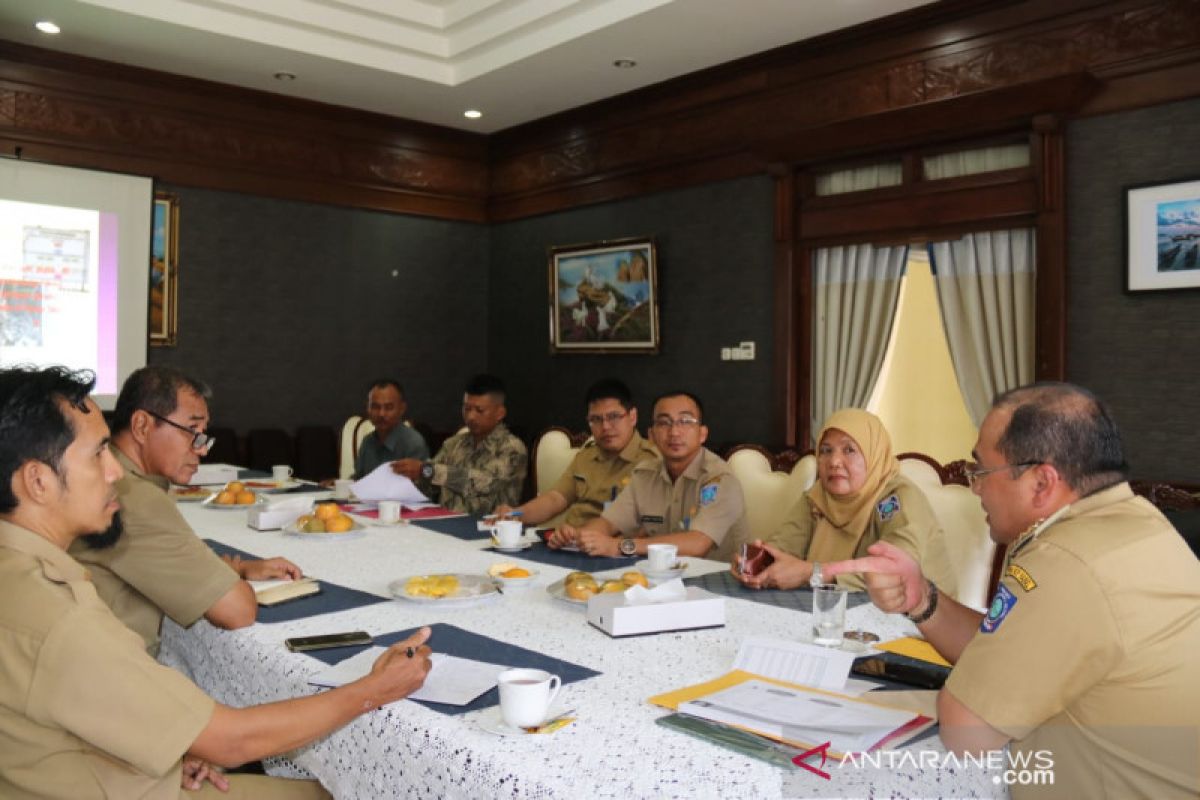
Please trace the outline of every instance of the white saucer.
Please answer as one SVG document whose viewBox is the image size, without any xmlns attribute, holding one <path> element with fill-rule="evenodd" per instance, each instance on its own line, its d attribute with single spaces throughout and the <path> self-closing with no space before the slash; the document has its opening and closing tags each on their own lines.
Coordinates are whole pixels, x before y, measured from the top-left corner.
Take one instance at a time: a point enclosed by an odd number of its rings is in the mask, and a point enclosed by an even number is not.
<svg viewBox="0 0 1200 800">
<path fill-rule="evenodd" d="M 520 736 L 529 736 L 534 735 L 521 728 L 512 727 L 505 723 L 499 706 L 493 706 L 482 711 L 475 722 L 481 730 L 495 735 L 507 737 Z M 562 713 L 562 709 L 556 709 L 547 715 L 546 719 L 550 719 Z"/>
<path fill-rule="evenodd" d="M 533 546 L 533 542 L 524 542 L 515 547 L 502 547 L 494 542 L 491 546 L 493 550 L 503 553 L 517 553 L 529 549 Z"/>
<path fill-rule="evenodd" d="M 641 560 L 635 566 L 636 569 L 644 574 L 649 579 L 664 581 L 683 576 L 687 570 L 687 563 L 682 561 L 677 561 L 677 567 L 672 569 L 661 571 L 650 569 L 648 560 Z"/>
</svg>

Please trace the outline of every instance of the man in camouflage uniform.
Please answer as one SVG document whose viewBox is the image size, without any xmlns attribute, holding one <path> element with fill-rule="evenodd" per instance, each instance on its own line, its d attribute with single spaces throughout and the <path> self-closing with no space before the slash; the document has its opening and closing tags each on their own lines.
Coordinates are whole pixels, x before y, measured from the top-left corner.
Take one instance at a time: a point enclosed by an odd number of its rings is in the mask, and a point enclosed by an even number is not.
<svg viewBox="0 0 1200 800">
<path fill-rule="evenodd" d="M 527 447 L 502 424 L 506 414 L 504 383 L 499 378 L 489 375 L 477 375 L 465 387 L 462 415 L 467 430 L 448 439 L 432 460 L 403 459 L 392 464 L 394 470 L 412 480 L 426 494 L 448 509 L 479 515 L 486 514 L 501 504 L 514 505 L 519 501 L 528 466 Z"/>
<path fill-rule="evenodd" d="M 495 509 L 499 516 L 519 511 L 526 523 L 536 525 L 562 514 L 561 522 L 574 526 L 580 526 L 606 509 L 628 483 L 634 466 L 644 461 L 658 462 L 658 451 L 637 432 L 638 415 L 630 390 L 623 382 L 610 378 L 598 381 L 589 388 L 586 399 L 587 421 L 593 435 L 582 447 L 554 486 L 516 509 L 504 504 Z"/>
</svg>

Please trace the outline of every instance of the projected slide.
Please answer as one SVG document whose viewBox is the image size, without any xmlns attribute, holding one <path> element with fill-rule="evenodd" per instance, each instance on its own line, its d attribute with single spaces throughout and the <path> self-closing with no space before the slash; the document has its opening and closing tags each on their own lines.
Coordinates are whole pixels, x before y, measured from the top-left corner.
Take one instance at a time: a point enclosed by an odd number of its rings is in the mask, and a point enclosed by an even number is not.
<svg viewBox="0 0 1200 800">
<path fill-rule="evenodd" d="M 117 321 L 116 219 L 106 212 L 0 199 L 0 348 L 5 363 L 61 364 L 76 368 L 93 368 L 99 376 L 115 383 L 117 369 L 114 337 Z M 97 387 L 99 391 L 113 391 L 116 386 Z"/>
</svg>

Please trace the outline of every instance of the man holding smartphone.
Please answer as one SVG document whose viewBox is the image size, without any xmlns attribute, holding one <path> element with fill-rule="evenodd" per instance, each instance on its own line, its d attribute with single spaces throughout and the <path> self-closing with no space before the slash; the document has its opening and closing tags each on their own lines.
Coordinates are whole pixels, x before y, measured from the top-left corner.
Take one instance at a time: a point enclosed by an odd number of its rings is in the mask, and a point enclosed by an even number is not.
<svg viewBox="0 0 1200 800">
<path fill-rule="evenodd" d="M 97 595 L 88 570 L 69 556 L 66 548 L 82 537 L 113 531 L 119 507 L 116 486 L 124 471 L 109 448 L 109 431 L 98 408 L 89 396 L 95 376 L 59 368 L 17 368 L 0 370 L 0 709 L 0 796 L 33 796 L 54 798 L 181 797 L 181 787 L 223 797 L 329 797 L 317 783 L 246 775 L 224 776 L 209 765 L 231 766 L 292 750 L 329 733 L 363 713 L 402 698 L 421 687 L 429 670 L 428 627 L 386 651 L 365 678 L 321 694 L 248 708 L 232 708 L 214 702 L 181 674 L 157 663 L 146 653 L 141 639 L 122 624 Z"/>
</svg>

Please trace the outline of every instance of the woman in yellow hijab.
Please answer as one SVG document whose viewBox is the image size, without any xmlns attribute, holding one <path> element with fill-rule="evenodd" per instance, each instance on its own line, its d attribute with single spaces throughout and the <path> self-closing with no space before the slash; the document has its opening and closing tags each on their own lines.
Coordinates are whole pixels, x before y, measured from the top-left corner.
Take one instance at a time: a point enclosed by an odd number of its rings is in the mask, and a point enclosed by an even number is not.
<svg viewBox="0 0 1200 800">
<path fill-rule="evenodd" d="M 956 582 L 945 547 L 944 536 L 927 499 L 918 487 L 900 474 L 900 466 L 893 453 L 889 434 L 876 416 L 860 409 L 843 409 L 831 415 L 817 437 L 817 482 L 797 501 L 781 528 L 760 542 L 776 560 L 764 571 L 754 576 L 740 576 L 735 563 L 734 574 L 748 587 L 794 589 L 809 584 L 814 564 L 864 556 L 869 545 L 883 539 L 910 553 L 944 593 L 956 595 Z M 860 575 L 844 575 L 837 578 L 839 584 L 858 591 L 864 587 Z"/>
</svg>

